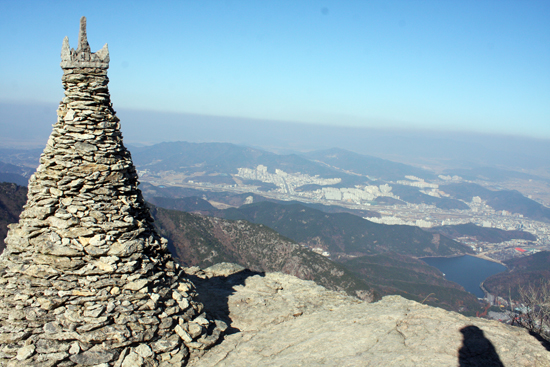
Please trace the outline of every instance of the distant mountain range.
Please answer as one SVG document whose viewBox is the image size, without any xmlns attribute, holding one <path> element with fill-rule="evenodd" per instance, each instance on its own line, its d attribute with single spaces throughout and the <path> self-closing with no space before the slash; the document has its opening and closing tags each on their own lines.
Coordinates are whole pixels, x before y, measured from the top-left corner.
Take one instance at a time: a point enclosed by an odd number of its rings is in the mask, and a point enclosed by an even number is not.
<svg viewBox="0 0 550 367">
<path fill-rule="evenodd" d="M 139 169 L 146 169 L 153 172 L 168 171 L 174 171 L 190 174 L 204 171 L 205 176 L 212 173 L 236 174 L 238 168 L 256 168 L 259 164 L 267 166 L 269 172 L 275 173 L 275 169 L 280 169 L 289 173 L 301 173 L 311 175 L 317 175 L 328 178 L 335 177 L 337 171 L 311 161 L 303 157 L 294 154 L 288 155 L 281 155 L 249 147 L 245 147 L 226 143 L 199 143 L 177 142 L 168 142 L 146 147 L 135 148 L 131 151 L 134 162 Z"/>
<path fill-rule="evenodd" d="M 221 143 L 199 143 L 175 142 L 134 149 L 133 157 L 138 167 L 153 172 L 172 171 L 190 174 L 202 173 L 202 176 L 192 177 L 195 182 L 204 182 L 234 184 L 231 174 L 236 174 L 238 168 L 254 168 L 261 164 L 267 167 L 269 173 L 279 169 L 289 173 L 299 173 L 326 178 L 341 178 L 342 182 L 330 186 L 335 187 L 354 187 L 358 185 L 391 183 L 392 191 L 401 201 L 406 203 L 434 205 L 441 209 L 448 210 L 453 209 L 466 210 L 470 207 L 464 202 L 471 202 L 474 196 L 479 196 L 496 210 L 504 210 L 538 220 L 550 221 L 550 209 L 533 200 L 527 198 L 517 191 L 503 190 L 494 191 L 473 183 L 441 184 L 439 188 L 451 197 L 439 197 L 425 194 L 419 187 L 397 183 L 411 176 L 426 180 L 437 180 L 436 174 L 420 168 L 374 157 L 362 155 L 341 149 L 333 149 L 309 152 L 302 155 L 279 155 L 253 148 Z M 487 174 L 491 177 L 521 177 L 526 178 L 532 176 L 498 169 L 487 169 Z M 320 185 L 306 185 L 298 188 L 299 191 L 320 189 Z M 483 171 L 471 170 L 473 176 L 479 176 Z M 264 183 L 264 191 L 275 186 Z M 394 204 L 400 202 L 390 198 Z M 254 184 L 262 185 L 259 181 Z"/>
<path fill-rule="evenodd" d="M 406 175 L 410 175 L 425 179 L 436 179 L 436 175 L 432 172 L 420 168 L 375 157 L 359 154 L 339 148 L 332 148 L 334 149 L 321 150 L 305 153 L 302 155 L 312 160 L 323 163 L 342 172 L 348 172 L 371 177 L 380 180 L 387 181 L 402 180 Z"/>
<path fill-rule="evenodd" d="M 299 173 L 326 178 L 340 177 L 350 186 L 368 181 L 367 177 L 383 181 L 403 179 L 407 175 L 414 175 L 421 178 L 432 179 L 437 178 L 432 172 L 415 167 L 379 158 L 362 155 L 341 149 L 334 149 L 305 153 L 301 155 L 292 154 L 288 155 L 280 155 L 258 149 L 225 143 L 203 143 L 172 142 L 158 144 L 147 147 L 133 148 L 132 153 L 135 164 L 141 169 L 145 169 L 155 172 L 172 170 L 178 172 L 190 173 L 204 172 L 205 176 L 215 173 L 236 174 L 238 168 L 255 168 L 260 164 L 266 166 L 269 172 L 274 173 L 276 168 L 289 173 Z"/>
<path fill-rule="evenodd" d="M 441 190 L 457 199 L 471 202 L 473 197 L 477 196 L 484 200 L 495 210 L 505 210 L 513 213 L 517 213 L 536 220 L 550 222 L 550 209 L 535 201 L 525 197 L 519 192 L 515 190 L 503 190 L 493 191 L 473 183 L 461 183 L 445 185 L 440 187 Z"/>
<path fill-rule="evenodd" d="M 200 182 L 220 185 L 236 185 L 237 181 L 258 187 L 258 194 L 277 188 L 273 183 L 234 177 L 240 167 L 254 169 L 259 165 L 267 166 L 267 171 L 273 173 L 278 169 L 290 174 L 300 173 L 325 178 L 340 178 L 341 182 L 335 184 L 323 185 L 305 183 L 296 187 L 296 192 L 313 191 L 326 187 L 341 188 L 360 188 L 370 185 L 377 186 L 389 182 L 395 197 L 380 196 L 372 201 L 379 203 L 394 204 L 422 204 L 433 205 L 442 210 L 468 210 L 473 197 L 478 196 L 497 211 L 504 210 L 537 220 L 550 222 L 550 209 L 535 201 L 527 198 L 517 191 L 505 190 L 491 190 L 474 183 L 460 183 L 442 184 L 434 173 L 420 168 L 375 157 L 363 155 L 340 149 L 319 150 L 299 155 L 295 154 L 281 155 L 254 148 L 225 143 L 202 143 L 172 142 L 134 148 L 132 154 L 138 170 L 145 171 L 154 178 L 163 173 L 182 173 L 187 181 Z M 33 159 L 38 160 L 39 151 L 33 150 L 29 151 L 0 149 L 0 176 L 0 180 L 13 182 L 23 185 L 30 173 Z M 535 176 L 494 168 L 459 171 L 469 178 L 482 180 L 492 178 L 497 179 L 520 178 L 525 179 Z M 428 193 L 416 184 L 412 176 L 428 181 L 435 180 L 439 185 L 439 189 L 449 195 L 449 197 Z M 200 196 L 199 192 L 183 196 Z M 256 202 L 263 199 L 255 198 Z"/>
<path fill-rule="evenodd" d="M 291 174 L 299 173 L 326 178 L 340 178 L 341 182 L 330 185 L 305 184 L 296 188 L 296 192 L 313 191 L 324 187 L 345 188 L 363 187 L 367 185 L 379 185 L 389 182 L 392 188 L 392 193 L 400 199 L 380 195 L 374 201 L 379 203 L 398 204 L 408 203 L 433 205 L 444 210 L 467 210 L 473 197 L 478 195 L 496 210 L 504 210 L 537 220 L 550 221 L 550 209 L 533 200 L 527 198 L 517 191 L 503 190 L 494 191 L 473 183 L 464 183 L 442 184 L 433 172 L 424 169 L 375 157 L 359 154 L 341 149 L 319 150 L 301 154 L 281 155 L 254 148 L 225 143 L 205 143 L 169 142 L 142 147 L 133 147 L 132 154 L 138 170 L 146 170 L 153 177 L 162 173 L 171 172 L 182 173 L 194 182 L 205 182 L 213 184 L 236 185 L 234 177 L 240 167 L 254 169 L 259 165 L 266 166 L 268 172 L 274 173 L 278 169 Z M 0 149 L 0 179 L 24 185 L 38 159 L 40 150 L 26 150 Z M 467 178 L 475 180 L 526 179 L 537 177 L 519 172 L 487 167 L 465 170 L 450 170 L 450 174 L 462 174 Z M 406 176 L 429 181 L 434 180 L 439 183 L 439 188 L 451 197 L 440 197 L 424 192 L 411 181 L 408 185 L 403 184 Z M 277 188 L 273 183 L 250 180 L 242 178 L 241 182 L 258 187 L 259 193 Z"/>
<path fill-rule="evenodd" d="M 478 168 L 464 169 L 450 169 L 443 171 L 447 175 L 457 175 L 467 180 L 473 180 L 471 181 L 479 180 L 496 182 L 501 181 L 510 180 L 508 179 L 539 180 L 549 182 L 548 178 L 544 178 L 535 175 L 492 167 L 476 167 Z"/>
</svg>

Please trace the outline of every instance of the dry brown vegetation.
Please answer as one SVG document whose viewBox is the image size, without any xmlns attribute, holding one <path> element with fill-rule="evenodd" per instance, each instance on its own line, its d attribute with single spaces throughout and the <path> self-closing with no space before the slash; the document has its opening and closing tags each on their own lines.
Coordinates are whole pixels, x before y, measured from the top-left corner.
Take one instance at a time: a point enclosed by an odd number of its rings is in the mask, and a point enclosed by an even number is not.
<svg viewBox="0 0 550 367">
<path fill-rule="evenodd" d="M 522 313 L 517 319 L 517 324 L 539 335 L 548 340 L 550 340 L 550 281 L 547 279 L 540 282 L 538 286 L 531 283 L 528 286 L 519 287 L 520 301 L 523 305 L 523 309 Z"/>
</svg>

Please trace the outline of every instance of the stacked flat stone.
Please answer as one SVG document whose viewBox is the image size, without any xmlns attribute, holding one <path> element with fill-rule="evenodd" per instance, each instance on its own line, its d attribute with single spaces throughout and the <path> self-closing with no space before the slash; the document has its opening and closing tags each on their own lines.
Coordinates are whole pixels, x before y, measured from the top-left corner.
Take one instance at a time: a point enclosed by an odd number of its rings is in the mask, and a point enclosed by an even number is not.
<svg viewBox="0 0 550 367">
<path fill-rule="evenodd" d="M 86 38 L 86 19 L 82 17 L 78 50 L 69 49 L 68 37 L 63 41 L 61 66 L 64 72 L 62 79 L 65 95 L 58 109 L 58 118 L 40 160 L 40 165 L 29 181 L 28 200 L 17 224 L 11 225 L 6 240 L 7 248 L 0 257 L 0 365 L 28 366 L 182 366 L 192 355 L 199 355 L 218 340 L 226 325 L 222 322 L 209 320 L 203 312 L 203 305 L 196 300 L 195 288 L 167 250 L 167 242 L 155 232 L 152 219 L 138 188 L 138 178 L 129 153 L 123 144 L 119 121 L 110 102 L 107 73 L 109 58 L 107 46 L 92 54 Z"/>
</svg>

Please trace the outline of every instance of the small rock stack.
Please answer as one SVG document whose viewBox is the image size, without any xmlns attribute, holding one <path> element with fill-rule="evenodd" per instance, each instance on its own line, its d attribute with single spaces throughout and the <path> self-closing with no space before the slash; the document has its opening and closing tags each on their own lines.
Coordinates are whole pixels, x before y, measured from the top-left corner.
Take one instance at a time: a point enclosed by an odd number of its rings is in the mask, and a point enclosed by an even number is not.
<svg viewBox="0 0 550 367">
<path fill-rule="evenodd" d="M 151 217 L 138 188 L 138 178 L 129 153 L 123 145 L 119 122 L 110 102 L 107 72 L 109 60 L 107 45 L 95 53 L 91 53 L 86 34 L 86 20 L 83 16 L 80 26 L 79 46 L 76 51 L 69 48 L 68 38 L 64 39 L 61 54 L 65 95 L 58 109 L 58 118 L 40 160 L 40 165 L 29 181 L 28 200 L 17 224 L 11 225 L 6 240 L 7 248 L 0 257 L 0 365 L 27 366 L 179 366 L 217 342 L 226 326 L 223 322 L 207 320 L 194 286 L 168 252 L 166 241 L 155 232 Z"/>
</svg>

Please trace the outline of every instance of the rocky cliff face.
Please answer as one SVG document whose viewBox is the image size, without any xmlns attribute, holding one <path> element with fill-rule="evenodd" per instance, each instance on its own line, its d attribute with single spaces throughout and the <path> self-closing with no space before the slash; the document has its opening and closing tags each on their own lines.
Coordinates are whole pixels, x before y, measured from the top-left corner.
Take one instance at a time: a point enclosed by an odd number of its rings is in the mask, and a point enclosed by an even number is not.
<svg viewBox="0 0 550 367">
<path fill-rule="evenodd" d="M 123 145 L 119 122 L 112 107 L 107 86 L 108 51 L 106 46 L 92 54 L 86 38 L 86 20 L 82 17 L 78 50 L 69 49 L 68 38 L 63 41 L 61 65 L 64 73 L 62 78 L 65 96 L 58 109 L 58 118 L 40 160 L 40 165 L 29 181 L 27 202 L 18 223 L 10 225 L 5 250 L 0 257 L 0 365 L 54 366 L 99 365 L 104 366 L 181 365 L 190 355 L 198 355 L 217 341 L 225 326 L 224 322 L 214 322 L 205 317 L 202 304 L 196 300 L 196 289 L 166 249 L 166 241 L 156 233 L 148 210 L 138 189 L 137 175 L 129 153 Z"/>
<path fill-rule="evenodd" d="M 396 296 L 388 296 L 375 303 L 367 303 L 338 292 L 330 291 L 311 282 L 280 273 L 257 274 L 231 264 L 219 264 L 201 271 L 195 267 L 195 283 L 208 311 L 230 324 L 229 333 L 221 343 L 210 350 L 198 360 L 191 363 L 193 367 L 233 366 L 434 366 L 486 367 L 491 366 L 528 366 L 537 367 L 550 366 L 550 354 L 546 347 L 523 329 L 488 320 L 473 318 L 425 305 Z"/>
</svg>

